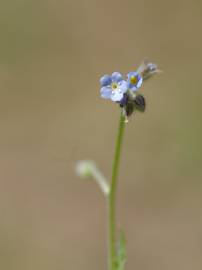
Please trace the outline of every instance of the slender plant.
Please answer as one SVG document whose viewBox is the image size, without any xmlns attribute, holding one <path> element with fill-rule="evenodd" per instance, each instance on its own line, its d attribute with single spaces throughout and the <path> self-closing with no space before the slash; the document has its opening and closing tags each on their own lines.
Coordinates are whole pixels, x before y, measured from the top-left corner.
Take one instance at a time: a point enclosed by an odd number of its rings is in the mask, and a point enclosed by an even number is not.
<svg viewBox="0 0 202 270">
<path fill-rule="evenodd" d="M 100 92 L 102 98 L 111 100 L 113 102 L 117 103 L 121 109 L 120 113 L 120 117 L 113 162 L 112 169 L 111 181 L 108 181 L 99 170 L 94 162 L 85 160 L 77 162 L 76 170 L 79 176 L 87 178 L 90 177 L 96 181 L 104 195 L 105 195 L 108 212 L 108 270 L 124 270 L 125 268 L 126 257 L 125 238 L 123 231 L 120 232 L 118 238 L 117 235 L 116 208 L 116 200 L 117 182 L 119 170 L 120 160 L 124 134 L 125 126 L 132 114 L 138 111 L 144 113 L 146 105 L 144 96 L 138 93 L 139 88 L 143 85 L 144 82 L 155 74 L 159 72 L 156 64 L 146 61 L 144 61 L 136 71 L 129 72 L 127 76 L 127 80 L 124 80 L 122 76 L 119 72 L 115 72 L 111 75 L 104 75 L 100 80 L 101 88 Z"/>
</svg>

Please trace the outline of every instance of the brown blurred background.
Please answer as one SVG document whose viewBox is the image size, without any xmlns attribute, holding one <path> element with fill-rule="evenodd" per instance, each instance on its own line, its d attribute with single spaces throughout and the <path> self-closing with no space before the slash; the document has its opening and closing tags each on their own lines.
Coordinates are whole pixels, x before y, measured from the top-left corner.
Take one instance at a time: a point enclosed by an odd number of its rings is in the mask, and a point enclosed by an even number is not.
<svg viewBox="0 0 202 270">
<path fill-rule="evenodd" d="M 202 128 L 201 124 L 202 100 L 201 64 L 202 60 L 202 2 L 197 0 L 143 1 L 111 1 L 15 0 L 3 0 L 0 5 L 0 121 L 1 125 L 0 138 L 0 269 L 9 270 L 25 270 L 106 269 L 106 214 L 104 200 L 98 188 L 93 182 L 80 180 L 75 174 L 74 165 L 77 160 L 88 158 L 95 160 L 106 175 L 110 177 L 112 160 L 119 115 L 119 108 L 108 101 L 102 100 L 99 95 L 99 79 L 101 75 L 115 71 L 126 73 L 137 68 L 145 57 L 157 63 L 164 73 L 145 84 L 142 89 L 147 101 L 147 113 L 137 115 L 129 123 L 126 130 L 119 183 L 118 202 L 118 220 L 126 232 L 128 256 L 127 269 L 150 270 L 198 270 L 202 269 L 202 141 Z"/>
</svg>

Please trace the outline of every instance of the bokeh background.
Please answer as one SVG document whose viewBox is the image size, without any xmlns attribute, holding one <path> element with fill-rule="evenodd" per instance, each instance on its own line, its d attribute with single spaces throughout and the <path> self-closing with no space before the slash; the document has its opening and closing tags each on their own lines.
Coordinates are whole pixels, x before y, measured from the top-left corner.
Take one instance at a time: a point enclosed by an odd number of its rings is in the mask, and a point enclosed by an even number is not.
<svg viewBox="0 0 202 270">
<path fill-rule="evenodd" d="M 127 236 L 127 269 L 150 270 L 180 270 L 202 270 L 202 141 L 202 128 L 201 124 L 202 102 L 201 64 L 202 60 L 202 2 L 197 0 L 143 1 L 128 0 L 124 1 L 90 0 L 86 1 L 40 0 L 3 0 L 0 5 L 0 123 L 1 127 L 0 136 L 0 268 L 6 270 L 25 270 L 106 269 L 106 212 L 104 198 L 94 182 L 81 180 L 75 175 L 74 166 L 77 160 L 89 158 L 96 161 L 106 176 L 110 177 L 112 160 L 119 115 L 118 106 L 99 98 L 99 79 L 101 75 L 115 71 L 126 73 L 137 68 L 143 59 L 147 58 L 157 63 L 164 73 L 147 82 L 142 89 L 147 101 L 147 111 L 132 118 L 126 129 L 121 167 L 118 195 L 118 218 L 120 226 L 124 228 Z"/>
</svg>

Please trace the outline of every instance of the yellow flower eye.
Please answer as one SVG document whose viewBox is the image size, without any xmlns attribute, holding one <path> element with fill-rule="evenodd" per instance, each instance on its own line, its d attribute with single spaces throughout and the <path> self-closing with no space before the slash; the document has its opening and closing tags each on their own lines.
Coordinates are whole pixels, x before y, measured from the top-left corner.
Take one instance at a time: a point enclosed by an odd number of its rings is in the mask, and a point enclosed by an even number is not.
<svg viewBox="0 0 202 270">
<path fill-rule="evenodd" d="M 138 80 L 137 81 L 137 77 L 133 76 L 131 76 L 130 81 L 132 84 L 136 84 Z"/>
<path fill-rule="evenodd" d="M 117 83 L 112 83 L 111 88 L 114 90 L 116 90 L 118 86 Z"/>
</svg>

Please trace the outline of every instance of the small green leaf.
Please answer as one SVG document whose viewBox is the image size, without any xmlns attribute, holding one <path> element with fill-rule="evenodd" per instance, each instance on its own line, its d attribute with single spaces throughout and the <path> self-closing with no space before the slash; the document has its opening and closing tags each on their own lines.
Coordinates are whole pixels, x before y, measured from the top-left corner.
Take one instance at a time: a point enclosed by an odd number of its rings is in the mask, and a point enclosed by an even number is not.
<svg viewBox="0 0 202 270">
<path fill-rule="evenodd" d="M 116 270 L 124 270 L 125 266 L 126 258 L 126 244 L 125 237 L 123 231 L 120 232 L 120 237 L 118 243 L 117 251 L 116 264 Z"/>
</svg>

